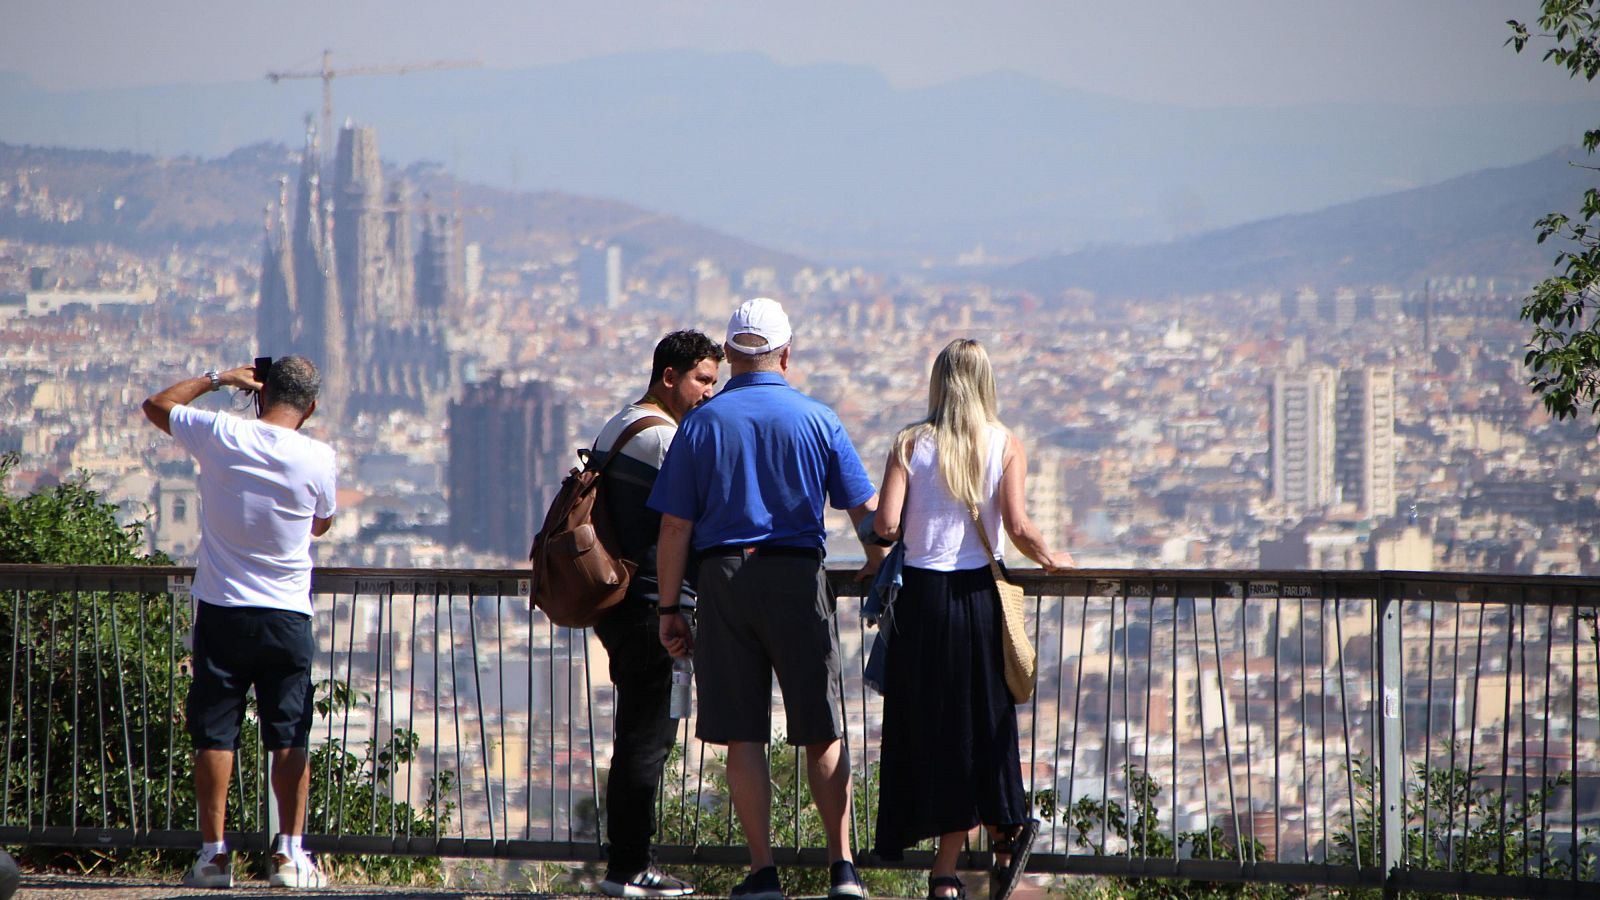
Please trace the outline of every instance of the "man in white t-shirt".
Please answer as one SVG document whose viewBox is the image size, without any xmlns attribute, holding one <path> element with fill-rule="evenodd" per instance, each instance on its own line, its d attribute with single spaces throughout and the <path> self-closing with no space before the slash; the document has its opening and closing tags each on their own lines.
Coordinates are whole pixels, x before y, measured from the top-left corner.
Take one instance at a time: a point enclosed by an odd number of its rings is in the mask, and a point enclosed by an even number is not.
<svg viewBox="0 0 1600 900">
<path fill-rule="evenodd" d="M 198 601 L 194 629 L 194 676 L 187 703 L 187 725 L 195 750 L 195 773 L 202 842 L 199 858 L 183 881 L 188 887 L 232 887 L 232 869 L 223 836 L 227 793 L 248 688 L 255 687 L 263 746 L 272 754 L 272 787 L 279 805 L 282 832 L 276 839 L 268 883 L 276 887 L 323 887 L 327 880 L 301 846 L 309 783 L 308 748 L 313 709 L 310 669 L 313 654 L 310 541 L 328 531 L 335 511 L 336 459 L 331 446 L 297 433 L 315 409 L 321 378 L 311 361 L 293 355 L 273 362 L 261 382 L 251 365 L 180 381 L 144 401 L 143 412 L 155 426 L 176 438 L 200 465 L 201 541 L 192 593 Z M 261 411 L 255 421 L 190 406 L 201 395 L 226 386 L 259 393 Z"/>
<path fill-rule="evenodd" d="M 609 655 L 609 673 L 615 689 L 613 754 L 606 790 L 607 874 L 598 887 L 607 896 L 627 898 L 673 898 L 693 893 L 693 885 L 657 869 L 652 853 L 656 799 L 664 765 L 676 736 L 676 722 L 668 716 L 672 661 L 659 640 L 655 609 L 658 601 L 655 559 L 660 516 L 644 505 L 681 418 L 713 394 L 724 353 L 720 345 L 698 331 L 676 331 L 665 336 L 655 347 L 649 384 L 643 397 L 623 408 L 604 425 L 594 443 L 596 453 L 606 454 L 635 422 L 648 421 L 621 449 L 619 456 L 606 467 L 601 496 L 615 530 L 621 556 L 638 564 L 625 598 L 606 613 L 593 629 Z M 680 604 L 683 598 L 675 596 L 668 605 Z"/>
</svg>

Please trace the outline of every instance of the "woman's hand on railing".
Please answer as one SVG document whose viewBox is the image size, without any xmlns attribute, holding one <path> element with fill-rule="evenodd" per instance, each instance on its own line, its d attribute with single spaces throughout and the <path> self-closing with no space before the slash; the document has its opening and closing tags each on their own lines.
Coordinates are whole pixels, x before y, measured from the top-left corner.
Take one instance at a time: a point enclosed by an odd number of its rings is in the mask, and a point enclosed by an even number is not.
<svg viewBox="0 0 1600 900">
<path fill-rule="evenodd" d="M 1041 561 L 1041 565 L 1047 574 L 1056 575 L 1062 574 L 1076 567 L 1075 561 L 1069 551 L 1062 550 L 1058 553 L 1048 555 L 1045 560 Z"/>
</svg>

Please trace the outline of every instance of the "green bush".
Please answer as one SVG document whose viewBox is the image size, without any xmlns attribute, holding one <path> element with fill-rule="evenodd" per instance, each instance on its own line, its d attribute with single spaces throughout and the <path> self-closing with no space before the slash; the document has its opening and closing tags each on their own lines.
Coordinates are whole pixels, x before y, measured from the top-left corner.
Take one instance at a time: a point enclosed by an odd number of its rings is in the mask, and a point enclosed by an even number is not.
<svg viewBox="0 0 1600 900">
<path fill-rule="evenodd" d="M 1431 768 L 1417 761 L 1404 800 L 1406 823 L 1403 835 L 1407 865 L 1417 869 L 1457 871 L 1484 874 L 1522 874 L 1524 866 L 1553 880 L 1573 878 L 1572 848 L 1553 853 L 1541 824 L 1553 794 L 1571 783 L 1570 772 L 1547 779 L 1519 800 L 1512 791 L 1497 792 L 1483 776 L 1485 766 Z M 1353 828 L 1334 833 L 1330 863 L 1353 865 L 1358 857 L 1368 866 L 1379 859 L 1374 841 L 1378 826 L 1372 798 L 1376 771 L 1368 759 L 1359 756 L 1350 768 L 1357 794 Z M 1592 830 L 1583 830 L 1578 846 L 1578 878 L 1592 882 L 1595 876 Z"/>
<path fill-rule="evenodd" d="M 1053 819 L 1060 813 L 1073 836 L 1074 846 L 1100 856 L 1106 847 L 1092 838 L 1097 831 L 1126 843 L 1135 858 L 1174 858 L 1174 839 L 1162 829 L 1157 799 L 1163 791 L 1159 782 L 1140 767 L 1129 765 L 1124 770 L 1129 790 L 1130 806 L 1126 808 L 1117 800 L 1083 797 L 1061 808 L 1053 791 L 1039 792 L 1035 799 L 1042 818 Z M 1305 891 L 1297 887 L 1268 884 L 1200 882 L 1171 879 L 1099 879 L 1076 889 L 1087 889 L 1091 897 L 1108 884 L 1115 886 L 1110 895 L 1159 900 L 1170 898 L 1280 898 L 1304 895 Z M 1261 859 L 1266 849 L 1261 842 L 1249 837 L 1241 844 L 1236 835 L 1216 824 L 1205 830 L 1178 833 L 1176 853 L 1182 858 L 1222 860 Z"/>
</svg>

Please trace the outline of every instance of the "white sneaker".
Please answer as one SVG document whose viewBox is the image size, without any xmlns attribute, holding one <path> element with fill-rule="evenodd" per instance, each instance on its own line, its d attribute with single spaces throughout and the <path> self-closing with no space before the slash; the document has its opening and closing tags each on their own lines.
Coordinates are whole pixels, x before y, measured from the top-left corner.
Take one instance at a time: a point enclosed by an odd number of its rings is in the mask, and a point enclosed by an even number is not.
<svg viewBox="0 0 1600 900">
<path fill-rule="evenodd" d="M 280 853 L 272 857 L 272 871 L 268 880 L 269 887 L 284 887 L 302 889 L 322 888 L 328 886 L 326 877 L 308 856 L 300 856 L 295 859 Z"/>
<path fill-rule="evenodd" d="M 607 877 L 598 884 L 601 892 L 609 897 L 620 898 L 636 898 L 640 900 L 647 898 L 674 898 L 686 896 L 694 892 L 694 886 L 682 880 L 662 872 L 654 864 L 631 876 L 619 876 L 608 871 Z"/>
<path fill-rule="evenodd" d="M 232 888 L 233 884 L 229 855 L 225 852 L 215 855 L 211 860 L 202 862 L 198 860 L 182 880 L 182 884 L 187 887 L 204 888 Z"/>
</svg>

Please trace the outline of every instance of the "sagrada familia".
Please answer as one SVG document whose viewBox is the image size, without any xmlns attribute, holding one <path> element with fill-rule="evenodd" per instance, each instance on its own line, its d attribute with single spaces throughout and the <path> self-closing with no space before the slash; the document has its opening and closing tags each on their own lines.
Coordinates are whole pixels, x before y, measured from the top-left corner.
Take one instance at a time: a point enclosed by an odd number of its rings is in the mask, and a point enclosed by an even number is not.
<svg viewBox="0 0 1600 900">
<path fill-rule="evenodd" d="M 346 124 L 339 133 L 331 190 L 323 191 L 321 158 L 315 128 L 308 123 L 305 151 L 292 208 L 287 177 L 281 178 L 278 201 L 267 208 L 257 327 L 259 356 L 307 355 L 323 372 L 322 409 L 332 422 L 358 412 L 381 412 L 398 408 L 423 409 L 429 400 L 443 400 L 455 379 L 445 341 L 445 318 L 462 300 L 459 216 L 411 206 L 410 188 L 402 179 L 386 190 L 374 129 Z M 421 212 L 422 229 L 413 247 L 414 213 Z"/>
</svg>

